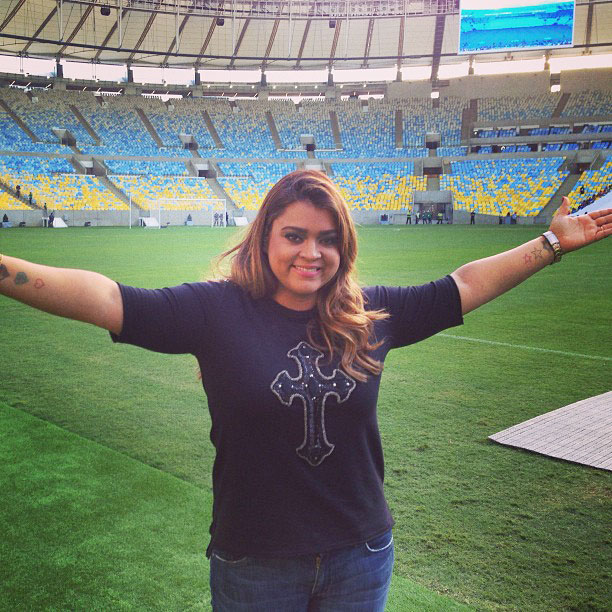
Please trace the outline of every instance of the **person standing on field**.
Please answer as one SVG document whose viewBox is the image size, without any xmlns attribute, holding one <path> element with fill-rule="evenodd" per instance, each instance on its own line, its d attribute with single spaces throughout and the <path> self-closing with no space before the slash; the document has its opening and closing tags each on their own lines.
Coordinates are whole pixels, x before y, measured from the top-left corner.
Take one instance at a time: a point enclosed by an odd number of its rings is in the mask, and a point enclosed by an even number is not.
<svg viewBox="0 0 612 612">
<path fill-rule="evenodd" d="M 209 547 L 212 606 L 216 612 L 333 610 L 351 612 L 383 612 L 394 564 L 393 520 L 383 493 L 383 450 L 375 413 L 384 360 L 389 352 L 420 341 L 450 327 L 461 325 L 464 315 L 489 302 L 563 256 L 612 234 L 612 208 L 570 218 L 566 197 L 547 232 L 511 250 L 464 264 L 447 276 L 425 285 L 406 287 L 360 287 L 356 280 L 357 235 L 349 208 L 334 183 L 322 172 L 300 170 L 283 177 L 272 187 L 242 241 L 221 256 L 231 264 L 225 280 L 189 283 L 162 289 L 144 289 L 123 285 L 95 272 L 48 267 L 0 254 L 0 293 L 46 312 L 96 325 L 109 331 L 114 342 L 131 344 L 159 352 L 193 354 L 198 362 L 212 420 L 211 440 L 217 451 L 213 471 L 213 508 Z"/>
</svg>

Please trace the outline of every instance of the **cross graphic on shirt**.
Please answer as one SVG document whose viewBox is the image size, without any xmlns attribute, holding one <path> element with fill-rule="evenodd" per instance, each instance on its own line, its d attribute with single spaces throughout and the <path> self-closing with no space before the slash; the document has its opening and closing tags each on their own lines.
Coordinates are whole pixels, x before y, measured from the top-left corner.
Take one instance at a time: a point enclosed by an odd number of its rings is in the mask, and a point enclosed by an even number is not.
<svg viewBox="0 0 612 612">
<path fill-rule="evenodd" d="M 296 450 L 297 454 L 313 466 L 317 466 L 334 450 L 334 445 L 329 443 L 325 430 L 325 406 L 328 397 L 335 396 L 339 404 L 346 401 L 355 387 L 356 382 L 339 369 L 334 369 L 331 376 L 326 376 L 319 370 L 318 360 L 323 357 L 322 353 L 305 342 L 301 342 L 286 354 L 298 363 L 298 376 L 293 379 L 285 369 L 277 375 L 271 386 L 272 391 L 284 405 L 290 406 L 294 398 L 300 398 L 304 406 L 304 441 Z"/>
</svg>

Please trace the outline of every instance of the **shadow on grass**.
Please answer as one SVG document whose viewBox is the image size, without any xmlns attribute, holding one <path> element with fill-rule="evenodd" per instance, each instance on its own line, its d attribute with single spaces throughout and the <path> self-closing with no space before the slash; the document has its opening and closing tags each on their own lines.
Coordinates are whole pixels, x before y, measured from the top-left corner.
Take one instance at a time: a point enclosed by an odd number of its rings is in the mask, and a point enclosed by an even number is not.
<svg viewBox="0 0 612 612">
<path fill-rule="evenodd" d="M 0 541 L 0 598 L 7 609 L 209 610 L 208 563 L 205 554 L 211 495 L 197 487 L 16 409 L 0 403 L 0 481 L 4 483 L 0 506 L 0 524 L 3 537 Z M 388 607 L 389 611 L 469 609 L 400 577 L 394 576 Z"/>
</svg>

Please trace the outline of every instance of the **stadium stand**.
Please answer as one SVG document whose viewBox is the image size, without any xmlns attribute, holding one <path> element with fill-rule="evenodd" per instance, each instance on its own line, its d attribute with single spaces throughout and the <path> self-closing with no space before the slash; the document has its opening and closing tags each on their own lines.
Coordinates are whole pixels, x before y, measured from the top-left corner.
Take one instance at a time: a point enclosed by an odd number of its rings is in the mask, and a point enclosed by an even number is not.
<svg viewBox="0 0 612 612">
<path fill-rule="evenodd" d="M 136 205 L 145 208 L 159 198 L 209 199 L 219 197 L 207 180 L 188 176 L 187 161 L 200 159 L 184 147 L 185 136 L 195 139 L 202 160 L 215 160 L 220 171 L 218 183 L 239 209 L 255 211 L 274 181 L 295 168 L 297 160 L 308 157 L 300 141 L 300 134 L 314 134 L 317 158 L 330 165 L 334 176 L 355 211 L 411 210 L 415 192 L 428 189 L 420 159 L 429 156 L 464 158 L 451 163 L 451 173 L 442 175 L 439 188 L 452 190 L 456 210 L 473 210 L 494 216 L 509 211 L 525 216 L 537 216 L 568 173 L 557 170 L 582 145 L 562 140 L 568 133 L 602 137 L 587 145 L 603 156 L 610 148 L 612 124 L 601 117 L 612 110 L 612 96 L 598 92 L 570 94 L 563 116 L 581 117 L 578 124 L 543 125 L 518 132 L 518 123 L 513 127 L 482 127 L 473 132 L 478 138 L 518 138 L 522 135 L 556 137 L 541 142 L 542 158 L 535 157 L 537 145 L 517 143 L 497 145 L 461 144 L 462 122 L 470 100 L 444 97 L 435 104 L 428 98 L 382 99 L 304 100 L 297 106 L 286 100 L 258 101 L 196 98 L 172 99 L 166 104 L 158 98 L 135 96 L 96 96 L 92 92 L 39 90 L 27 94 L 21 89 L 2 87 L 0 95 L 0 150 L 27 153 L 23 155 L 4 155 L 0 160 L 0 179 L 9 189 L 19 183 L 22 195 L 32 192 L 35 206 L 45 201 L 51 210 L 127 210 L 128 194 Z M 527 97 L 478 98 L 477 103 L 479 120 L 500 121 L 550 119 L 561 98 L 556 94 Z M 79 151 L 103 161 L 116 192 L 98 177 L 78 174 L 68 159 Z M 602 170 L 585 172 L 570 196 L 598 193 L 610 180 L 608 164 Z M 27 205 L 5 192 L 0 199 L 1 210 L 27 210 Z M 441 134 L 441 144 L 433 152 L 425 148 L 424 137 L 429 131 Z M 76 148 L 61 144 L 57 130 L 67 130 L 76 140 Z M 401 112 L 402 146 L 396 147 L 396 125 Z M 337 119 L 341 148 L 337 147 L 333 114 Z M 535 156 L 515 159 L 516 153 L 529 153 Z M 591 112 L 594 120 L 584 122 Z"/>
<path fill-rule="evenodd" d="M 261 205 L 266 194 L 270 189 L 281 177 L 295 169 L 295 165 L 286 163 L 273 163 L 269 164 L 257 163 L 242 163 L 220 162 L 218 166 L 224 176 L 218 178 L 218 180 L 237 207 L 247 210 L 258 210 Z"/>
<path fill-rule="evenodd" d="M 347 164 L 332 164 L 333 178 L 349 205 L 356 210 L 375 210 L 380 211 L 391 210 L 412 210 L 413 202 L 413 191 L 417 190 L 424 191 L 426 187 L 426 178 L 421 176 L 414 176 L 414 164 L 410 162 L 392 162 L 383 164 L 370 163 L 366 164 L 351 163 Z"/>
<path fill-rule="evenodd" d="M 11 186 L 20 185 L 22 196 L 32 193 L 33 203 L 39 207 L 46 203 L 49 209 L 88 210 L 120 210 L 127 209 L 126 205 L 103 185 L 97 177 L 74 174 L 71 166 L 65 159 L 59 158 L 46 159 L 38 157 L 12 156 L 3 156 L 0 160 L 0 180 Z"/>
<path fill-rule="evenodd" d="M 515 213 L 521 216 L 536 216 L 549 201 L 569 173 L 559 169 L 564 160 L 561 156 L 546 158 L 524 158 L 489 160 L 475 160 L 455 161 L 451 163 L 451 174 L 441 177 L 441 188 L 452 190 L 455 209 L 470 211 L 493 215 L 503 215 Z"/>
<path fill-rule="evenodd" d="M 25 205 L 25 204 L 8 193 L 0 190 L 0 210 L 7 211 L 29 210 L 29 207 Z"/>
<path fill-rule="evenodd" d="M 599 91 L 585 91 L 570 94 L 568 103 L 562 113 L 562 117 L 580 117 L 593 116 L 612 115 L 612 96 L 606 93 Z"/>
<path fill-rule="evenodd" d="M 171 175 L 178 176 L 188 174 L 185 164 L 182 162 L 170 162 L 137 160 L 124 160 L 110 159 L 105 161 L 105 164 L 109 170 L 109 174 L 121 175 L 125 174 L 132 175 Z"/>
<path fill-rule="evenodd" d="M 208 150 L 215 148 L 215 143 L 205 124 L 202 113 L 202 105 L 195 102 L 192 98 L 182 99 L 173 99 L 171 103 L 167 105 L 157 98 L 144 98 L 142 108 L 165 147 L 178 149 L 182 154 L 186 154 L 179 136 L 181 134 L 191 135 L 197 143 L 199 149 Z"/>
<path fill-rule="evenodd" d="M 352 158 L 391 157 L 405 156 L 405 152 L 395 146 L 394 110 L 390 105 L 376 104 L 380 101 L 373 101 L 366 107 L 357 99 L 350 99 L 331 104 L 330 108 L 337 116 L 343 150 L 325 154 L 326 157 Z"/>
<path fill-rule="evenodd" d="M 226 100 L 215 100 L 206 102 L 206 109 L 225 148 L 215 150 L 214 154 L 219 157 L 242 158 L 276 158 L 284 156 L 277 150 L 268 126 L 266 114 L 268 110 L 266 105 L 256 105 L 245 102 L 230 103 Z M 304 151 L 303 156 L 307 156 Z"/>
<path fill-rule="evenodd" d="M 439 101 L 439 108 L 432 108 L 431 99 L 410 98 L 399 102 L 399 107 L 402 111 L 403 119 L 403 134 L 404 146 L 423 146 L 425 134 L 431 132 L 440 133 L 442 145 L 446 146 L 461 145 L 461 129 L 462 113 L 469 103 L 468 100 L 452 97 L 448 97 Z"/>
<path fill-rule="evenodd" d="M 10 107 L 13 112 L 23 121 L 39 140 L 41 144 L 51 145 L 54 151 L 61 147 L 61 141 L 58 135 L 52 130 L 68 130 L 77 141 L 92 145 L 94 141 L 77 119 L 69 106 L 72 97 L 63 95 L 66 92 L 43 91 L 29 98 L 23 91 L 12 88 L 1 88 L 2 98 Z M 34 150 L 28 145 L 27 151 Z M 50 146 L 44 147 L 49 152 Z"/>
<path fill-rule="evenodd" d="M 137 111 L 142 100 L 130 100 L 130 97 L 118 96 L 106 96 L 98 102 L 96 97 L 90 96 L 83 96 L 79 103 L 79 110 L 101 140 L 101 146 L 90 145 L 79 147 L 84 153 L 103 155 L 143 155 L 154 156 L 159 155 L 170 156 L 174 154 L 183 156 L 183 152 L 180 148 L 176 150 L 170 149 L 160 150 L 153 138 L 143 123 Z"/>
<path fill-rule="evenodd" d="M 571 202 L 575 203 L 575 208 L 582 202 L 596 197 L 599 193 L 604 191 L 612 185 L 612 157 L 608 157 L 605 163 L 597 170 L 587 170 L 582 173 L 578 181 L 568 195 Z"/>
<path fill-rule="evenodd" d="M 294 149 L 302 148 L 299 135 L 310 134 L 314 136 L 316 149 L 331 149 L 335 148 L 329 112 L 324 102 L 317 102 L 305 101 L 299 108 L 291 101 L 283 102 L 279 101 L 269 105 L 283 148 Z"/>
<path fill-rule="evenodd" d="M 117 175 L 109 177 L 113 184 L 123 191 L 126 195 L 131 196 L 131 202 L 140 208 L 147 210 L 151 207 L 157 207 L 156 200 L 164 199 L 164 209 L 185 210 L 190 210 L 201 207 L 201 204 L 193 200 L 204 200 L 216 198 L 205 179 L 193 177 L 182 177 L 135 175 Z"/>
<path fill-rule="evenodd" d="M 523 119 L 527 117 L 534 119 L 539 118 L 550 118 L 558 104 L 560 99 L 560 93 L 551 93 L 535 96 L 513 97 L 501 96 L 503 97 L 487 97 L 478 99 L 478 120 L 483 121 L 497 121 Z"/>
<path fill-rule="evenodd" d="M 437 148 L 437 156 L 463 156 L 467 155 L 468 151 L 468 147 L 462 146 L 456 146 L 452 147 L 446 146 L 441 146 Z"/>
</svg>

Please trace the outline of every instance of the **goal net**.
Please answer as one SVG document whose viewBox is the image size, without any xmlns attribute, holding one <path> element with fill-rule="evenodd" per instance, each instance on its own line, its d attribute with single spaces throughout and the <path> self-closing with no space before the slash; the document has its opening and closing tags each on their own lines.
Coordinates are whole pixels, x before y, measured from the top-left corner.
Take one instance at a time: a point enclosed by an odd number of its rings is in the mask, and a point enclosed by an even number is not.
<svg viewBox="0 0 612 612">
<path fill-rule="evenodd" d="M 213 198 L 206 199 L 186 198 L 165 198 L 152 201 L 149 205 L 149 217 L 158 220 L 158 227 L 164 227 L 170 224 L 175 225 L 208 225 L 212 227 L 225 227 L 227 223 L 227 215 L 226 200 Z"/>
</svg>

